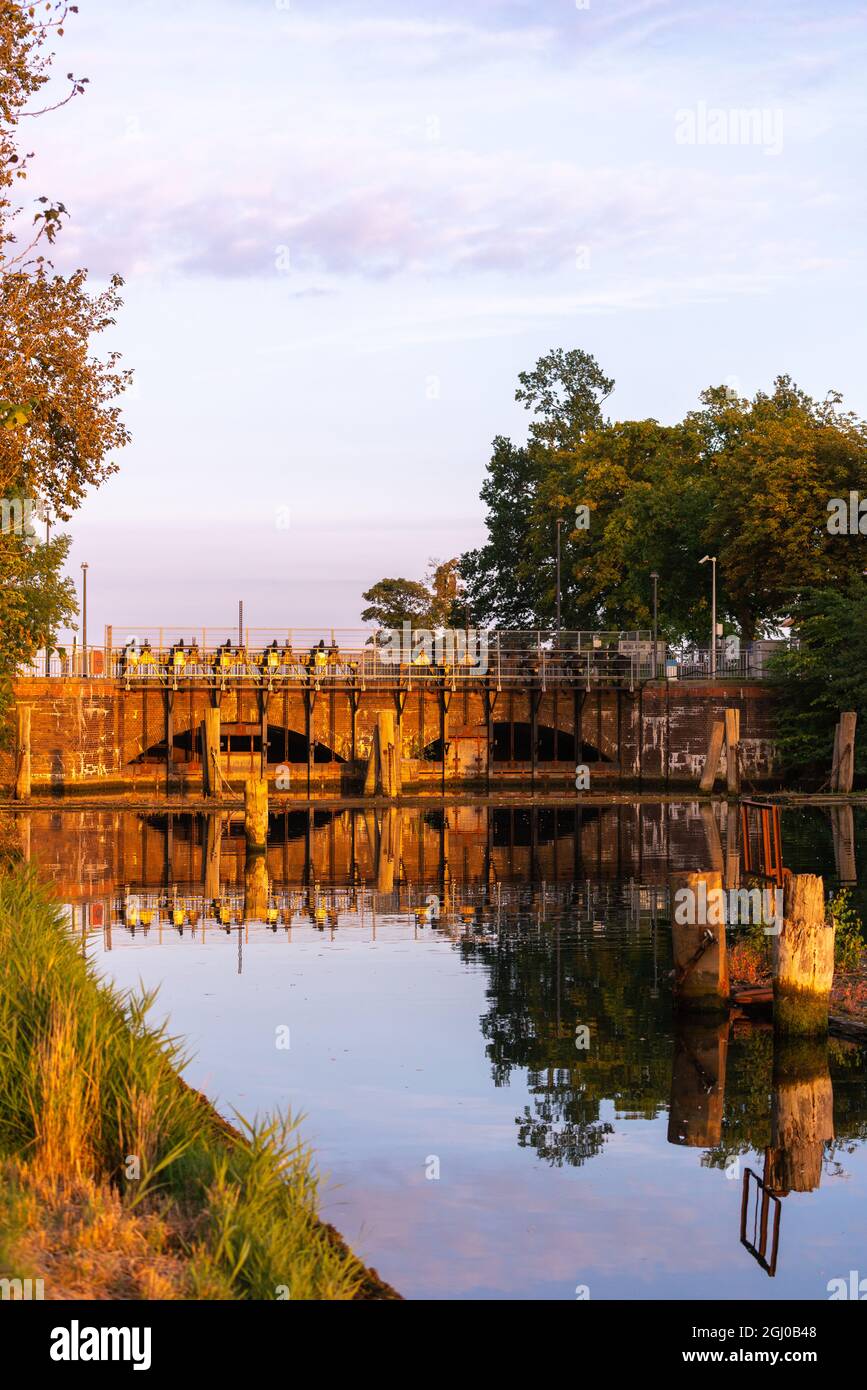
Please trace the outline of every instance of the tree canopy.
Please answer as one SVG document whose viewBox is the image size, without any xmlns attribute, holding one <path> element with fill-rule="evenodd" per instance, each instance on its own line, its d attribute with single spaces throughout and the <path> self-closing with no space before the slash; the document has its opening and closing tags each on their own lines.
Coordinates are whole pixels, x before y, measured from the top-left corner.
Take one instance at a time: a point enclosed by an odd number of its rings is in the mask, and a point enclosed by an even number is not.
<svg viewBox="0 0 867 1390">
<path fill-rule="evenodd" d="M 407 620 L 415 628 L 434 630 L 452 625 L 461 620 L 463 586 L 457 571 L 458 560 L 454 558 L 446 562 L 430 561 L 424 583 L 403 578 L 383 578 L 362 595 L 367 604 L 361 615 L 361 621 L 374 623 L 381 629 L 400 628 Z"/>
<path fill-rule="evenodd" d="M 867 565 L 867 537 L 857 530 L 841 536 L 828 527 L 830 501 L 867 489 L 867 428 L 831 390 L 818 402 L 782 374 L 770 390 L 743 400 L 722 386 L 702 392 L 700 406 L 672 425 L 654 419 L 611 421 L 602 418 L 601 405 L 614 386 L 588 354 L 555 352 L 540 359 L 533 373 L 521 373 L 516 397 L 538 414 L 523 445 L 498 435 L 480 492 L 487 509 L 488 542 L 459 559 L 475 621 L 513 627 L 551 624 L 556 605 L 555 556 L 557 518 L 561 518 L 561 620 L 564 628 L 648 628 L 652 620 L 652 571 L 658 574 L 660 632 L 671 640 L 706 640 L 710 621 L 710 580 L 697 566 L 706 553 L 718 557 L 718 619 L 746 640 L 779 632 L 801 597 L 817 586 L 844 584 Z"/>
<path fill-rule="evenodd" d="M 30 155 L 21 149 L 20 128 L 26 118 L 48 114 L 83 92 L 87 80 L 68 73 L 60 94 L 45 89 L 52 75 L 52 41 L 63 36 L 64 22 L 76 8 L 56 0 L 38 7 L 0 0 L 0 492 L 11 516 L 11 503 L 66 521 L 91 487 L 98 485 L 117 467 L 113 454 L 129 440 L 117 402 L 131 374 L 121 369 L 117 353 L 95 354 L 94 339 L 113 323 L 120 305 L 120 279 L 114 276 L 104 290 L 93 295 L 88 289 L 86 270 L 59 275 L 46 255 L 62 226 L 67 208 L 40 195 L 29 210 L 17 204 L 13 192 L 27 180 Z M 60 536 L 43 545 L 32 532 L 4 524 L 0 537 L 0 712 L 9 703 L 13 673 L 76 614 L 73 585 L 60 578 L 69 542 Z"/>
</svg>

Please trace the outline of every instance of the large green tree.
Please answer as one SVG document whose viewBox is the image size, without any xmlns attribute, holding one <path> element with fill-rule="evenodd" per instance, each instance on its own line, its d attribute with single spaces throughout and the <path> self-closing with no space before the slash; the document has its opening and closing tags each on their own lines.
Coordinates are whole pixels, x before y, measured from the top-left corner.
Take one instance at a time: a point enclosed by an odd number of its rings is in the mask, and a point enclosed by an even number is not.
<svg viewBox="0 0 867 1390">
<path fill-rule="evenodd" d="M 520 373 L 515 397 L 532 416 L 526 444 L 516 444 L 504 436 L 495 437 L 480 496 L 485 505 L 488 539 L 483 546 L 462 555 L 458 564 L 466 585 L 466 605 L 476 625 L 496 624 L 502 628 L 521 629 L 552 621 L 556 600 L 555 563 L 556 514 L 543 516 L 538 499 L 547 479 L 558 472 L 565 454 L 579 447 L 588 432 L 603 425 L 602 405 L 613 389 L 614 381 L 606 377 L 593 356 L 580 350 L 555 349 L 539 359 L 532 371 Z"/>
<path fill-rule="evenodd" d="M 652 620 L 653 571 L 658 574 L 660 632 L 671 640 L 707 641 L 710 623 L 710 569 L 698 569 L 705 554 L 717 557 L 719 621 L 746 641 L 780 632 L 799 597 L 817 586 L 843 584 L 867 565 L 867 536 L 857 527 L 839 535 L 829 528 L 829 502 L 867 493 L 867 426 L 831 390 L 822 401 L 813 399 L 787 376 L 777 377 L 772 390 L 746 400 L 719 386 L 703 392 L 700 407 L 670 426 L 653 419 L 610 422 L 602 417 L 602 405 L 614 386 L 588 353 L 557 350 L 540 359 L 533 371 L 520 374 L 516 397 L 533 415 L 526 444 L 497 436 L 480 493 L 486 508 L 488 542 L 459 559 L 474 622 L 517 628 L 550 623 L 555 611 L 555 555 L 558 518 L 561 523 L 562 627 L 648 628 Z"/>
<path fill-rule="evenodd" d="M 784 762 L 789 770 L 827 777 L 831 769 L 835 725 L 842 710 L 855 710 L 862 728 L 867 715 L 867 583 L 861 575 L 850 577 L 845 585 L 820 588 L 804 593 L 791 614 L 797 642 L 774 660 L 775 674 L 779 689 L 778 738 Z M 863 736 L 856 739 L 856 771 L 867 773 L 867 741 Z"/>
<path fill-rule="evenodd" d="M 18 206 L 14 190 L 24 191 L 30 156 L 21 146 L 22 122 L 56 109 L 83 92 L 85 81 L 69 74 L 60 91 L 51 86 L 52 42 L 63 35 L 64 22 L 76 8 L 58 0 L 36 6 L 0 0 L 0 497 L 6 500 L 7 519 L 26 507 L 31 514 L 66 520 L 90 489 L 116 468 L 114 453 L 128 441 L 117 402 L 130 374 L 120 369 L 116 352 L 97 356 L 93 340 L 116 320 L 121 280 L 114 278 L 103 292 L 91 295 L 83 269 L 66 276 L 56 273 L 46 254 L 62 225 L 67 209 L 40 196 L 27 207 Z M 60 577 L 69 543 L 59 535 L 47 545 L 28 527 L 12 523 L 0 529 L 0 715 L 9 706 L 13 674 L 75 614 L 74 588 Z"/>
</svg>

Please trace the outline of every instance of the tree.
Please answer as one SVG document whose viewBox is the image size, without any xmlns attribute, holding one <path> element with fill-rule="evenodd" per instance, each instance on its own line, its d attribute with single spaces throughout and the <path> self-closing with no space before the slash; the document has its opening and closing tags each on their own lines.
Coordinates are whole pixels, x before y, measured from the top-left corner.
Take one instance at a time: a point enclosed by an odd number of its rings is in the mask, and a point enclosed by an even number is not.
<svg viewBox="0 0 867 1390">
<path fill-rule="evenodd" d="M 515 398 L 536 417 L 530 422 L 528 444 L 518 446 L 504 436 L 495 437 L 480 496 L 487 508 L 488 541 L 483 546 L 460 556 L 459 566 L 466 583 L 466 602 L 477 623 L 519 629 L 551 621 L 555 608 L 554 536 L 557 516 L 547 518 L 547 529 L 542 529 L 538 503 L 540 492 L 549 477 L 558 475 L 564 452 L 579 447 L 587 432 L 603 425 L 601 405 L 613 389 L 614 381 L 604 376 L 594 357 L 582 351 L 555 349 L 538 360 L 533 371 L 520 373 Z"/>
<path fill-rule="evenodd" d="M 861 575 L 851 577 L 843 588 L 836 586 L 812 590 L 801 597 L 792 614 L 793 630 L 798 643 L 773 659 L 773 670 L 779 693 L 777 728 L 781 754 L 788 770 L 806 773 L 817 772 L 826 780 L 831 770 L 835 726 L 842 710 L 855 710 L 861 726 L 867 717 L 867 584 Z M 867 772 L 867 742 L 863 737 L 856 739 L 856 771 Z"/>
<path fill-rule="evenodd" d="M 424 584 L 402 578 L 384 578 L 361 595 L 368 605 L 361 614 L 362 622 L 371 622 L 383 629 L 400 628 L 406 620 L 415 626 L 427 627 L 430 613 L 431 596 Z"/>
<path fill-rule="evenodd" d="M 27 177 L 30 156 L 19 151 L 18 130 L 23 119 L 55 110 L 83 92 L 86 81 L 68 73 L 65 93 L 38 111 L 31 104 L 50 79 L 53 55 L 48 46 L 74 8 L 56 0 L 38 7 L 0 0 L 0 446 L 0 493 L 9 505 L 14 498 L 57 519 L 68 519 L 90 487 L 99 485 L 116 467 L 112 454 L 129 440 L 117 402 L 131 374 L 120 369 L 117 353 L 95 356 L 93 340 L 116 320 L 121 280 L 115 276 L 102 294 L 90 295 L 83 269 L 65 277 L 56 273 L 43 251 L 55 241 L 67 210 L 42 196 L 28 225 L 10 190 Z M 76 611 L 72 584 L 60 578 L 69 543 L 60 535 L 44 546 L 12 527 L 3 527 L 0 544 L 0 714 L 8 708 L 14 674 Z"/>
<path fill-rule="evenodd" d="M 840 397 L 833 393 L 819 404 L 781 376 L 770 395 L 759 392 L 753 400 L 731 400 L 723 387 L 703 392 L 703 407 L 672 427 L 653 420 L 621 422 L 589 431 L 575 449 L 559 454 L 538 489 L 526 554 L 534 555 L 545 545 L 555 516 L 575 517 L 577 508 L 586 508 L 589 529 L 570 528 L 564 548 L 564 612 L 579 616 L 581 624 L 618 628 L 649 627 L 651 619 L 651 570 L 659 573 L 661 629 L 671 639 L 707 640 L 710 622 L 709 584 L 701 578 L 697 562 L 707 553 L 718 556 L 718 619 L 746 640 L 779 630 L 801 594 L 826 582 L 843 583 L 867 564 L 867 535 L 829 533 L 828 501 L 867 487 L 867 427 L 852 414 L 839 411 Z"/>
<path fill-rule="evenodd" d="M 425 582 L 388 578 L 380 580 L 361 596 L 369 603 L 361 614 L 362 622 L 374 622 L 382 629 L 400 628 L 406 620 L 414 627 L 433 630 L 457 624 L 459 615 L 463 614 L 462 596 L 463 588 L 458 570 L 458 559 L 454 558 L 445 562 L 430 559 Z"/>
</svg>

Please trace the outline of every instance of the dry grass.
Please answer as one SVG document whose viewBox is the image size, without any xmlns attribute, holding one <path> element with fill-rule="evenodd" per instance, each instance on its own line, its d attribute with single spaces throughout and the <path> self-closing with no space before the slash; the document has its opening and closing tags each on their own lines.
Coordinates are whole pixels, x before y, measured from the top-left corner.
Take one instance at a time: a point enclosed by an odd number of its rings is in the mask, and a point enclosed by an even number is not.
<svg viewBox="0 0 867 1390">
<path fill-rule="evenodd" d="M 0 1277 L 44 1277 L 47 1297 L 144 1298 L 149 1297 L 339 1299 L 390 1295 L 316 1217 L 317 1182 L 309 1154 L 291 1120 L 270 1120 L 234 1131 L 179 1077 L 185 1061 L 177 1043 L 148 1021 L 152 998 L 119 994 L 98 982 L 66 929 L 58 911 L 29 871 L 0 873 Z"/>
</svg>

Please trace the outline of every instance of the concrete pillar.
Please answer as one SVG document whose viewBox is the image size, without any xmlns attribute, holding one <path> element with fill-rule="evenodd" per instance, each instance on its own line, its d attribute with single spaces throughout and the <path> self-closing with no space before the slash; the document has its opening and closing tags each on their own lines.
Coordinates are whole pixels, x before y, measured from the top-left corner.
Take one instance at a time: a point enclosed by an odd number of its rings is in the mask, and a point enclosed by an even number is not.
<svg viewBox="0 0 867 1390">
<path fill-rule="evenodd" d="M 245 803 L 244 812 L 246 841 L 249 852 L 263 853 L 267 846 L 268 810 L 268 793 L 267 782 L 262 778 L 250 776 L 245 781 Z"/>
<path fill-rule="evenodd" d="M 834 973 L 834 924 L 826 916 L 823 880 L 818 876 L 806 874 L 789 877 L 784 887 L 784 918 L 781 932 L 772 938 L 775 1031 L 784 1036 L 813 1036 L 827 1033 L 829 999 Z"/>
<path fill-rule="evenodd" d="M 31 795 L 31 722 L 32 706 L 20 703 L 16 708 L 16 753 L 15 800 L 28 799 Z"/>
</svg>

